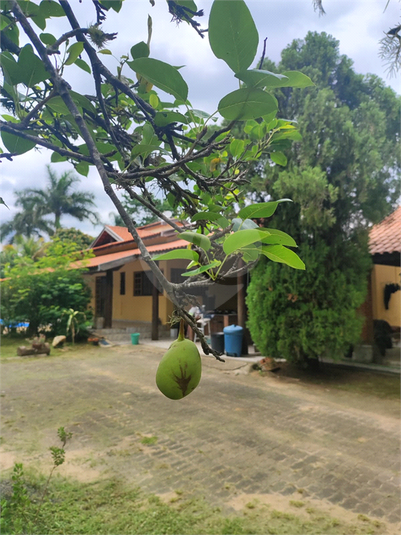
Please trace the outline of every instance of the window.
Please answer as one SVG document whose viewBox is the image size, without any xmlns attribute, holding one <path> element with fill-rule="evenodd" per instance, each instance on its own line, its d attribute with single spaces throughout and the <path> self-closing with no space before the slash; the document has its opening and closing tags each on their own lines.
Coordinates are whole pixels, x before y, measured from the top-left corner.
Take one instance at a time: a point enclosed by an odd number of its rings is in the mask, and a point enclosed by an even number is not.
<svg viewBox="0 0 401 535">
<path fill-rule="evenodd" d="M 134 289 L 133 296 L 151 296 L 153 290 L 152 275 L 150 271 L 146 272 L 134 272 Z"/>
<path fill-rule="evenodd" d="M 125 295 L 126 291 L 126 274 L 125 272 L 121 272 L 120 275 L 120 295 Z"/>
</svg>

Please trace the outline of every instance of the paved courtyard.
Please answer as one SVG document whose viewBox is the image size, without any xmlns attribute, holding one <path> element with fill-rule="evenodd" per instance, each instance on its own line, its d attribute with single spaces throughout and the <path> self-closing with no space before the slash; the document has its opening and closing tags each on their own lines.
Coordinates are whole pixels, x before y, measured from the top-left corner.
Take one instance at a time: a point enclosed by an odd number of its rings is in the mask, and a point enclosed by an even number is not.
<svg viewBox="0 0 401 535">
<path fill-rule="evenodd" d="M 389 524 L 389 532 L 398 533 L 400 518 L 400 434 L 398 402 L 323 387 L 302 385 L 293 380 L 248 373 L 249 364 L 236 358 L 221 364 L 208 356 L 203 358 L 203 375 L 200 385 L 190 396 L 179 401 L 168 400 L 156 389 L 154 376 L 164 349 L 146 345 L 91 349 L 87 354 L 31 359 L 10 359 L 2 365 L 1 389 L 2 421 L 1 466 L 8 469 L 15 461 L 36 464 L 42 468 L 50 467 L 49 446 L 57 444 L 56 431 L 61 425 L 74 434 L 67 448 L 67 461 L 60 471 L 84 481 L 113 476 L 121 477 L 148 492 L 167 495 L 178 490 L 205 497 L 212 502 L 230 508 L 240 496 L 260 496 L 272 501 L 289 497 L 325 503 L 338 515 L 343 513 L 364 514 Z"/>
</svg>

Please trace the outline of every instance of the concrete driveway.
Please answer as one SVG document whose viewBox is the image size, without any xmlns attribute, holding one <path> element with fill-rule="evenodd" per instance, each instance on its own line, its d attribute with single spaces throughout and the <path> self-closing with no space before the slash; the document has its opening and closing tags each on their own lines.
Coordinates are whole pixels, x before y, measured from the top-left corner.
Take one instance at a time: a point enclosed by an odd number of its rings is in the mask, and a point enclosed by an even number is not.
<svg viewBox="0 0 401 535">
<path fill-rule="evenodd" d="M 400 527 L 400 451 L 399 402 L 301 384 L 293 380 L 247 373 L 250 364 L 233 358 L 224 364 L 203 356 L 203 375 L 200 385 L 190 396 L 179 401 L 171 401 L 160 394 L 155 385 L 155 371 L 164 349 L 148 345 L 96 348 L 81 354 L 66 352 L 65 356 L 6 360 L 2 366 L 1 388 L 2 422 L 2 468 L 9 468 L 15 461 L 36 465 L 47 470 L 50 465 L 49 446 L 57 444 L 56 431 L 61 425 L 75 434 L 67 449 L 67 461 L 60 471 L 84 481 L 113 476 L 122 477 L 147 491 L 166 496 L 177 490 L 204 496 L 215 504 L 230 508 L 239 500 L 257 496 L 271 502 L 288 498 L 324 504 L 336 515 L 363 514 L 387 523 L 389 532 L 397 533 Z"/>
</svg>

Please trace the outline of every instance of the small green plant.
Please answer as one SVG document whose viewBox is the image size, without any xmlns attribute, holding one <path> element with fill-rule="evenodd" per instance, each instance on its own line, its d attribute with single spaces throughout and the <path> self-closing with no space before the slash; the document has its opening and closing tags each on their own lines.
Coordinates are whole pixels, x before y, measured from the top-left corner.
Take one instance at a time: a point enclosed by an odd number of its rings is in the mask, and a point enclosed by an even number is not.
<svg viewBox="0 0 401 535">
<path fill-rule="evenodd" d="M 0 506 L 0 533 L 7 533 L 15 534 L 24 533 L 31 533 L 33 528 L 38 522 L 39 515 L 45 499 L 51 478 L 56 468 L 65 462 L 65 452 L 64 448 L 68 440 L 72 437 L 72 433 L 65 431 L 64 427 L 60 427 L 57 432 L 59 438 L 62 443 L 62 447 L 53 446 L 49 448 L 53 459 L 53 465 L 42 492 L 37 505 L 31 500 L 26 487 L 23 464 L 21 463 L 15 463 L 13 469 L 13 473 L 11 477 L 12 483 L 12 493 L 9 499 L 1 499 Z"/>
<path fill-rule="evenodd" d="M 65 310 L 63 314 L 68 316 L 68 319 L 66 327 L 66 332 L 68 336 L 69 332 L 71 335 L 73 345 L 75 342 L 75 337 L 78 333 L 82 325 L 86 320 L 86 315 L 82 311 L 71 309 Z"/>
</svg>

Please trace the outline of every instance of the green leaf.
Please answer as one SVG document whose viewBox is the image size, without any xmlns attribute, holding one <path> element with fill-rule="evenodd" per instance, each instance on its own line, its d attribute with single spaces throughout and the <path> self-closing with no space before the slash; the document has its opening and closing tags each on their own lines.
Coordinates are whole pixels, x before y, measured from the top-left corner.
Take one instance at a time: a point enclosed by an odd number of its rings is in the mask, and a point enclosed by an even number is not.
<svg viewBox="0 0 401 535">
<path fill-rule="evenodd" d="M 116 12 L 118 13 L 121 9 L 123 0 L 100 0 L 101 5 L 106 8 L 106 10 L 112 9 Z"/>
<path fill-rule="evenodd" d="M 195 276 L 201 274 L 220 265 L 221 265 L 221 261 L 215 260 L 212 261 L 212 262 L 199 268 L 189 272 L 185 272 L 180 275 L 184 277 Z"/>
<path fill-rule="evenodd" d="M 34 54 L 32 46 L 29 43 L 22 48 L 19 56 L 18 65 L 19 69 L 23 71 L 22 82 L 28 87 L 33 87 L 38 83 L 48 79 L 50 75 L 46 70 L 42 61 L 39 57 Z"/>
<path fill-rule="evenodd" d="M 75 165 L 75 167 L 76 171 L 80 174 L 86 177 L 88 176 L 89 170 L 89 164 L 87 163 L 88 162 L 82 161 Z"/>
<path fill-rule="evenodd" d="M 236 232 L 241 228 L 241 230 L 253 229 L 254 228 L 259 228 L 259 226 L 253 221 L 251 219 L 247 219 L 243 220 L 240 218 L 235 218 L 232 220 L 233 224 L 233 231 Z"/>
<path fill-rule="evenodd" d="M 42 0 L 39 7 L 39 13 L 42 17 L 46 18 L 55 17 L 61 17 L 65 16 L 64 9 L 56 2 L 52 0 Z"/>
<path fill-rule="evenodd" d="M 79 58 L 77 60 L 76 58 L 75 65 L 76 65 L 83 70 L 88 73 L 91 74 L 91 67 L 83 60 Z"/>
<path fill-rule="evenodd" d="M 37 144 L 29 140 L 24 139 L 18 136 L 2 131 L 1 133 L 1 137 L 5 147 L 11 153 L 21 154 L 25 153 L 29 151 Z"/>
<path fill-rule="evenodd" d="M 159 112 L 155 114 L 154 120 L 155 124 L 160 127 L 163 127 L 169 124 L 176 122 L 187 124 L 189 120 L 184 115 L 178 112 L 170 111 L 168 112 Z"/>
<path fill-rule="evenodd" d="M 240 139 L 233 139 L 230 144 L 229 146 L 229 150 L 233 157 L 236 158 L 240 157 L 244 151 L 245 145 L 245 144 L 244 140 Z"/>
<path fill-rule="evenodd" d="M 270 157 L 273 162 L 281 166 L 286 166 L 287 164 L 287 157 L 281 152 L 280 151 L 276 152 L 270 153 Z"/>
<path fill-rule="evenodd" d="M 160 89 L 172 95 L 176 98 L 185 101 L 187 100 L 188 92 L 188 86 L 177 69 L 170 65 L 162 61 L 150 58 L 139 58 L 127 63 L 133 71 L 140 75 Z"/>
<path fill-rule="evenodd" d="M 230 225 L 230 221 L 219 213 L 220 212 L 213 212 L 209 211 L 207 212 L 198 212 L 200 213 L 194 215 L 190 220 L 194 222 L 204 220 L 204 221 L 208 221 L 216 223 L 220 228 L 225 228 Z"/>
<path fill-rule="evenodd" d="M 238 120 L 255 119 L 277 110 L 278 108 L 277 100 L 270 94 L 258 89 L 247 88 L 243 88 L 230 93 L 221 99 L 218 106 L 218 110 L 223 117 L 229 121 Z"/>
<path fill-rule="evenodd" d="M 56 41 L 56 37 L 53 35 L 49 33 L 41 33 L 39 36 L 42 42 L 43 43 L 48 46 L 49 46 L 53 45 Z"/>
<path fill-rule="evenodd" d="M 289 80 L 286 76 L 281 74 L 277 74 L 266 70 L 250 69 L 252 70 L 248 70 L 242 71 L 236 74 L 235 77 L 243 81 L 250 87 L 262 89 L 266 87 L 270 88 L 275 87 L 282 87 L 283 80 Z"/>
<path fill-rule="evenodd" d="M 142 41 L 131 47 L 130 53 L 131 51 L 131 55 L 134 60 L 139 58 L 148 57 L 150 52 L 149 47 L 145 42 Z"/>
<path fill-rule="evenodd" d="M 194 232 L 190 231 L 186 231 L 184 232 L 179 234 L 179 238 L 194 244 L 198 246 L 204 250 L 204 251 L 208 251 L 211 247 L 211 243 L 209 239 L 205 236 L 201 234 Z"/>
<path fill-rule="evenodd" d="M 178 249 L 176 250 L 170 251 L 166 253 L 160 254 L 151 258 L 154 260 L 168 260 L 183 259 L 195 261 L 199 261 L 199 256 L 197 252 L 189 249 Z"/>
<path fill-rule="evenodd" d="M 278 244 L 287 246 L 292 247 L 297 247 L 295 240 L 289 235 L 277 229 L 265 228 L 264 230 L 268 231 L 269 235 L 268 235 L 261 240 L 263 244 Z"/>
<path fill-rule="evenodd" d="M 54 163 L 62 162 L 67 160 L 67 157 L 63 156 L 56 152 L 53 152 L 51 155 L 51 162 Z"/>
<path fill-rule="evenodd" d="M 150 154 L 155 151 L 161 150 L 160 149 L 159 145 L 154 144 L 148 145 L 150 144 L 142 144 L 142 143 L 135 146 L 134 147 L 131 152 L 131 156 L 134 158 L 141 156 L 145 158 Z"/>
<path fill-rule="evenodd" d="M 228 255 L 246 246 L 254 243 L 259 242 L 267 235 L 267 232 L 262 230 L 258 228 L 259 229 L 254 229 L 240 230 L 231 234 L 227 236 L 223 244 L 223 248 L 224 252 Z"/>
<path fill-rule="evenodd" d="M 56 96 L 49 100 L 46 104 L 46 106 L 50 108 L 53 111 L 59 114 L 65 115 L 69 115 L 70 113 L 68 109 L 61 96 Z"/>
<path fill-rule="evenodd" d="M 293 202 L 289 199 L 280 199 L 282 200 L 262 203 L 258 203 L 250 205 L 244 208 L 238 213 L 238 217 L 242 219 L 255 218 L 267 218 L 274 214 L 277 207 L 278 203 L 285 202 Z"/>
<path fill-rule="evenodd" d="M 12 55 L 7 51 L 0 53 L 0 62 L 5 78 L 9 81 L 12 86 L 16 85 L 22 82 L 22 79 L 24 74 L 22 70 L 17 63 Z"/>
<path fill-rule="evenodd" d="M 69 54 L 66 61 L 65 60 L 65 65 L 70 65 L 74 63 L 79 56 L 83 51 L 84 47 L 84 43 L 82 42 L 77 42 L 75 43 L 69 47 L 67 51 Z"/>
<path fill-rule="evenodd" d="M 282 87 L 288 87 L 303 88 L 313 86 L 315 85 L 309 77 L 302 73 L 298 71 L 286 71 L 282 73 L 289 80 L 283 81 Z"/>
<path fill-rule="evenodd" d="M 176 4 L 177 4 L 180 6 L 186 7 L 186 8 L 191 10 L 195 12 L 197 11 L 197 6 L 193 0 L 176 0 Z M 193 16 L 192 14 L 188 12 L 187 15 L 192 18 Z"/>
<path fill-rule="evenodd" d="M 221 218 L 220 214 L 221 213 L 208 211 L 209 212 L 200 212 L 191 217 L 191 221 L 194 222 L 202 220 L 211 221 L 216 221 L 220 216 Z"/>
<path fill-rule="evenodd" d="M 261 252 L 272 261 L 286 264 L 291 267 L 297 269 L 305 270 L 305 266 L 304 262 L 300 259 L 298 255 L 289 249 L 281 245 L 267 245 L 262 247 Z"/>
<path fill-rule="evenodd" d="M 209 19 L 209 28 L 208 33 L 211 48 L 216 57 L 224 60 L 231 69 L 236 73 L 248 68 L 254 59 L 257 51 L 259 39 L 258 33 L 251 14 L 246 4 L 243 0 L 215 0 L 212 6 Z"/>
<path fill-rule="evenodd" d="M 98 50 L 98 53 L 105 55 L 112 55 L 112 52 L 108 49 L 100 49 L 102 50 Z"/>
<path fill-rule="evenodd" d="M 245 262 L 249 262 L 257 260 L 260 255 L 260 247 L 255 247 L 254 245 L 250 245 L 242 248 L 238 251 L 242 256 L 242 257 Z"/>
</svg>

